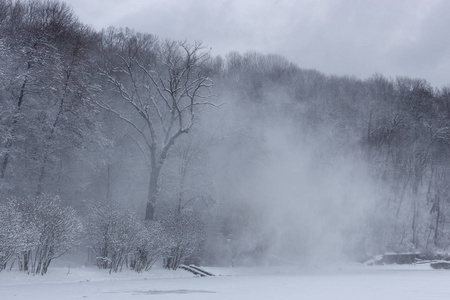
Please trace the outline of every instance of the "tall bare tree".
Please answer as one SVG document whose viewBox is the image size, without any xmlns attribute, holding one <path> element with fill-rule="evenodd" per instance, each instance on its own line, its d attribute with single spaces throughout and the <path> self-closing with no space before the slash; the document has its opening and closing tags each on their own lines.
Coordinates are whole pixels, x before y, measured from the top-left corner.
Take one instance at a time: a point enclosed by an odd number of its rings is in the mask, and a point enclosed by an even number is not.
<svg viewBox="0 0 450 300">
<path fill-rule="evenodd" d="M 160 172 L 170 150 L 180 136 L 187 134 L 196 122 L 199 113 L 204 105 L 215 105 L 208 100 L 211 96 L 209 89 L 212 85 L 206 65 L 210 58 L 209 53 L 205 51 L 201 43 L 190 44 L 186 42 L 160 41 L 152 35 L 136 33 L 130 30 L 117 30 L 111 29 L 103 33 L 104 61 L 102 72 L 120 100 L 111 99 L 99 101 L 100 106 L 110 111 L 135 129 L 136 137 L 148 163 L 150 171 L 148 190 L 148 198 L 145 216 L 145 220 L 153 220 L 157 200 Z"/>
</svg>

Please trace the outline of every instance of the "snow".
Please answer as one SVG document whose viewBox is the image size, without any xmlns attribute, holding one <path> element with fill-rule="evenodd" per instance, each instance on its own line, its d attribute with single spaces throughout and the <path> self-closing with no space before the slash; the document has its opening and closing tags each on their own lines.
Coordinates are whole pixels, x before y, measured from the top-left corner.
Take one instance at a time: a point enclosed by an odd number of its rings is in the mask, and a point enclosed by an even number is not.
<svg viewBox="0 0 450 300">
<path fill-rule="evenodd" d="M 417 265 L 368 266 L 362 265 L 348 265 L 344 267 L 305 271 L 301 269 L 276 267 L 256 268 L 205 268 L 206 270 L 222 276 L 208 277 L 195 277 L 183 270 L 171 271 L 158 268 L 139 274 L 127 270 L 117 274 L 110 275 L 106 272 L 93 268 L 50 268 L 47 276 L 31 276 L 15 271 L 4 271 L 0 273 L 0 300 L 19 299 L 49 300 L 54 299 L 119 299 L 123 300 L 134 299 L 219 299 L 327 299 L 345 300 L 358 299 L 394 299 L 398 300 L 433 299 L 448 299 L 450 292 L 450 270 L 432 270 L 428 264 Z"/>
</svg>

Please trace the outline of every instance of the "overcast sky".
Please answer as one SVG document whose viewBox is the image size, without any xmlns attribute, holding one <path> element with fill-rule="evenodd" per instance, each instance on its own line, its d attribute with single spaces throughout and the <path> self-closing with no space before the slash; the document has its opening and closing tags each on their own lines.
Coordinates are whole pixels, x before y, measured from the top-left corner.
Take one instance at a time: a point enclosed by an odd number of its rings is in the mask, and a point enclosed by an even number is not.
<svg viewBox="0 0 450 300">
<path fill-rule="evenodd" d="M 214 55 L 224 55 L 230 51 L 246 52 L 252 50 L 264 53 L 275 53 L 284 56 L 302 68 L 316 69 L 327 74 L 354 75 L 361 78 L 366 78 L 377 72 L 390 77 L 401 75 L 426 79 L 433 85 L 438 87 L 450 84 L 450 1 L 446 0 L 67 0 L 81 21 L 99 29 L 110 26 L 131 28 L 163 37 L 179 40 L 201 41 L 212 49 Z"/>
</svg>

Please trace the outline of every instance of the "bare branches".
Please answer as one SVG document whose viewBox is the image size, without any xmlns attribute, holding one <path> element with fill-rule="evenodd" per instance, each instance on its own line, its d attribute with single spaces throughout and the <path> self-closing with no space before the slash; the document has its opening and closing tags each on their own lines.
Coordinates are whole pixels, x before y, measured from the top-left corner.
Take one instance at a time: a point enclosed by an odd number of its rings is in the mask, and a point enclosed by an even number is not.
<svg viewBox="0 0 450 300">
<path fill-rule="evenodd" d="M 167 41 L 157 46 L 148 47 L 145 43 L 145 39 L 138 35 L 124 35 L 119 32 L 111 41 L 114 50 L 114 44 L 118 44 L 115 54 L 108 57 L 116 57 L 117 61 L 109 62 L 112 67 L 108 70 L 103 70 L 103 73 L 123 99 L 131 105 L 148 124 L 150 142 L 163 142 L 162 148 L 181 134 L 187 133 L 195 121 L 195 107 L 201 104 L 215 105 L 206 101 L 210 95 L 208 90 L 212 85 L 212 81 L 205 75 L 202 67 L 209 59 L 209 52 L 203 50 L 201 43 L 190 45 L 186 42 L 171 42 Z M 158 58 L 150 61 L 149 56 Z"/>
<path fill-rule="evenodd" d="M 206 63 L 210 60 L 209 52 L 204 50 L 201 43 L 190 44 L 186 42 L 177 42 L 169 41 L 159 42 L 154 38 L 129 31 L 116 31 L 110 30 L 104 40 L 105 50 L 105 67 L 102 72 L 114 91 L 120 96 L 121 102 L 113 99 L 99 103 L 100 107 L 108 110 L 133 127 L 144 140 L 148 147 L 147 157 L 150 162 L 151 174 L 149 192 L 149 203 L 151 203 L 151 212 L 146 215 L 152 215 L 157 191 L 157 178 L 170 149 L 179 137 L 188 133 L 195 123 L 200 106 L 218 106 L 208 101 L 211 95 L 209 90 L 212 86 L 212 82 L 207 73 Z M 146 129 L 139 126 L 142 121 L 146 123 Z"/>
</svg>

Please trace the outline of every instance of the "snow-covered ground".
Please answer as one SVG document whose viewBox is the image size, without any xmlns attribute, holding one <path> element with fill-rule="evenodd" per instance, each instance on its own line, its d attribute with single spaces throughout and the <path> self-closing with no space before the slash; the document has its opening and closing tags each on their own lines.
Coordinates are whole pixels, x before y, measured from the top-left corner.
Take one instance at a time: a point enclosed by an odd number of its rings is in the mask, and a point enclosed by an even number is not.
<svg viewBox="0 0 450 300">
<path fill-rule="evenodd" d="M 0 300 L 19 299 L 47 300 L 58 299 L 118 299 L 122 300 L 135 299 L 224 299 L 284 299 L 343 299 L 347 300 L 391 299 L 400 300 L 405 299 L 450 300 L 450 270 L 433 270 L 427 265 L 389 266 L 372 266 L 354 265 L 326 270 L 303 271 L 293 268 L 204 268 L 221 276 L 211 277 L 196 277 L 183 270 L 172 271 L 156 269 L 140 274 L 128 271 L 112 275 L 94 268 L 51 268 L 47 276 L 32 276 L 23 274 L 13 270 L 0 272 Z"/>
</svg>

